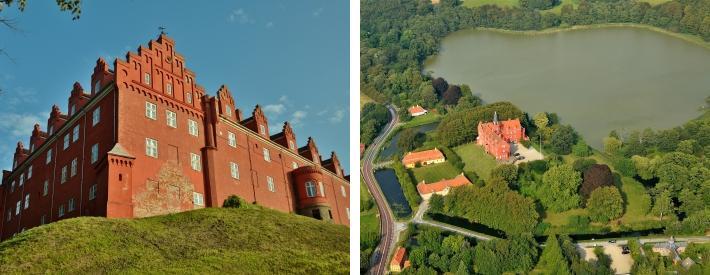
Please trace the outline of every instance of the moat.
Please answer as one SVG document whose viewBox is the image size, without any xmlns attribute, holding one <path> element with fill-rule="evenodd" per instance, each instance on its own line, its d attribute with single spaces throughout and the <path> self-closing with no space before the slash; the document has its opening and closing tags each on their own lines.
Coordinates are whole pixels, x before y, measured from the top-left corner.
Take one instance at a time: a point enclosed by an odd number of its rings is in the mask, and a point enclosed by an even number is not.
<svg viewBox="0 0 710 275">
<path fill-rule="evenodd" d="M 669 35 L 641 28 L 625 27 L 610 27 L 559 32 L 547 34 L 530 35 L 484 30 L 465 30 L 453 33 L 443 40 L 440 53 L 427 60 L 424 71 L 429 72 L 435 77 L 443 77 L 450 83 L 469 85 L 474 93 L 487 102 L 510 101 L 531 114 L 544 111 L 554 111 L 559 115 L 563 124 L 572 124 L 593 147 L 601 148 L 602 138 L 612 130 L 616 130 L 623 134 L 633 130 L 648 128 L 661 129 L 675 127 L 701 114 L 699 108 L 710 93 L 710 49 Z"/>
</svg>

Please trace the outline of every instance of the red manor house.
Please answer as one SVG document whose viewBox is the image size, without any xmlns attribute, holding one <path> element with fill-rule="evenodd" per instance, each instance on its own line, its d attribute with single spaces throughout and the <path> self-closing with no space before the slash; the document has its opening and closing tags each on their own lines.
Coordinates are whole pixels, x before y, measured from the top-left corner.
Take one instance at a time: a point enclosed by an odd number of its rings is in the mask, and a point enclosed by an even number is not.
<svg viewBox="0 0 710 275">
<path fill-rule="evenodd" d="M 102 58 L 98 60 L 91 78 L 92 88 L 89 94 L 76 82 L 68 100 L 68 114 L 62 113 L 57 105 L 53 106 L 45 132 L 36 124 L 27 147 L 18 142 L 11 171 L 4 171 L 0 188 L 0 239 L 6 239 L 23 230 L 64 219 L 81 216 L 101 216 L 113 218 L 127 218 L 151 216 L 205 207 L 219 207 L 227 197 L 234 194 L 249 202 L 286 212 L 291 212 L 344 225 L 349 225 L 349 177 L 345 176 L 335 153 L 323 161 L 314 141 L 310 137 L 305 146 L 298 148 L 295 134 L 288 122 L 284 123 L 282 132 L 271 136 L 267 119 L 259 106 L 246 119 L 239 109 L 235 109 L 235 101 L 227 87 L 221 86 L 215 97 L 207 95 L 203 87 L 196 84 L 195 74 L 185 67 L 184 57 L 174 51 L 174 41 L 162 33 L 158 39 L 138 48 L 137 53 L 128 52 L 125 60 L 114 60 L 113 71 Z"/>
<path fill-rule="evenodd" d="M 498 160 L 506 160 L 509 158 L 511 149 L 511 143 L 516 143 L 522 140 L 528 140 L 525 134 L 525 130 L 521 125 L 519 119 L 513 119 L 499 122 L 497 112 L 494 115 L 493 122 L 483 123 L 479 121 L 478 128 L 477 144 L 483 146 L 486 151 Z"/>
</svg>

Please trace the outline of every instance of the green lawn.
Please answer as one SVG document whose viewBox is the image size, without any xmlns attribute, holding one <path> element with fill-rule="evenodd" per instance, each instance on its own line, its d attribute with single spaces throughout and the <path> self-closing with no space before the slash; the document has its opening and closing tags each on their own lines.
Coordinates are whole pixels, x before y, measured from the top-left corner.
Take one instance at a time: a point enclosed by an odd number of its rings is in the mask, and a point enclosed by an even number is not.
<svg viewBox="0 0 710 275">
<path fill-rule="evenodd" d="M 349 231 L 347 227 L 292 214 L 266 209 L 207 208 L 174 214 L 137 219 L 110 219 L 98 217 L 87 217 L 73 218 L 30 229 L 0 244 L 0 274 L 220 274 L 347 274 L 349 269 Z"/>
<path fill-rule="evenodd" d="M 657 5 L 671 1 L 672 0 L 639 0 L 639 2 L 646 2 L 652 5 L 653 6 Z"/>
<path fill-rule="evenodd" d="M 577 215 L 587 215 L 588 213 L 586 209 L 578 208 L 577 209 L 573 209 L 565 211 L 558 213 L 546 213 L 546 217 L 542 221 L 549 223 L 553 226 L 566 226 L 569 220 L 569 217 Z"/>
<path fill-rule="evenodd" d="M 428 165 L 423 167 L 415 168 L 410 169 L 417 183 L 424 181 L 427 183 L 433 183 L 439 181 L 443 179 L 450 179 L 456 176 L 462 172 L 460 171 L 447 162 L 444 163 Z"/>
<path fill-rule="evenodd" d="M 644 209 L 642 201 L 643 196 L 647 194 L 645 187 L 639 182 L 632 178 L 624 177 L 622 180 L 622 192 L 625 196 L 627 205 L 626 204 L 625 212 L 621 219 L 623 224 L 631 224 L 633 223 L 653 220 L 656 218 L 647 214 L 648 209 Z"/>
<path fill-rule="evenodd" d="M 470 143 L 465 145 L 459 146 L 454 148 L 454 150 L 461 158 L 465 165 L 464 167 L 464 171 L 472 171 L 476 173 L 481 179 L 486 180 L 490 177 L 490 172 L 498 163 L 495 158 L 485 152 L 482 147 L 477 145 L 474 143 Z"/>
<path fill-rule="evenodd" d="M 360 213 L 360 226 L 361 237 L 365 233 L 379 234 L 379 219 L 377 215 L 377 206 L 373 204 L 373 207 L 368 210 Z M 361 182 L 360 190 L 360 194 L 361 206 L 366 202 L 373 201 L 372 197 L 364 183 Z"/>
<path fill-rule="evenodd" d="M 419 126 L 432 123 L 441 120 L 442 116 L 438 114 L 429 112 L 425 115 L 420 116 L 412 118 L 413 119 L 409 121 L 402 125 L 402 128 L 410 128 Z"/>
<path fill-rule="evenodd" d="M 581 0 L 561 0 L 561 3 L 558 5 L 544 12 L 550 12 L 558 14 L 560 14 L 562 6 L 566 5 L 567 4 L 572 4 L 572 5 L 575 9 L 578 5 L 580 1 Z"/>
<path fill-rule="evenodd" d="M 486 5 L 496 5 L 504 7 L 511 7 L 518 6 L 519 4 L 519 0 L 464 0 L 463 5 L 467 7 L 476 7 Z"/>
</svg>

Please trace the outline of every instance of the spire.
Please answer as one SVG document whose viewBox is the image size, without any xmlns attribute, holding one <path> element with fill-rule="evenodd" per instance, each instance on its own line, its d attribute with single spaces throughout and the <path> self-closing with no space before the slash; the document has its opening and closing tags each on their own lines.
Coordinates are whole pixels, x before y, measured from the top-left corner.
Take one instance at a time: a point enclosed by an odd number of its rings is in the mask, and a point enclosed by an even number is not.
<svg viewBox="0 0 710 275">
<path fill-rule="evenodd" d="M 496 125 L 500 124 L 499 123 L 498 118 L 497 111 L 494 111 L 493 123 Z"/>
</svg>

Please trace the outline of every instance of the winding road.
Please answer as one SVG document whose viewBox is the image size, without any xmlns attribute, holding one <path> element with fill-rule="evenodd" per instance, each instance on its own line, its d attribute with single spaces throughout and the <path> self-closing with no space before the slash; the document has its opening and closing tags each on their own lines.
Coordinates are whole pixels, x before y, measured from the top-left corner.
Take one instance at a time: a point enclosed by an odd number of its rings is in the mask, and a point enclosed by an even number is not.
<svg viewBox="0 0 710 275">
<path fill-rule="evenodd" d="M 380 242 L 374 253 L 374 263 L 370 270 L 370 274 L 377 275 L 386 275 L 388 255 L 392 252 L 396 240 L 395 236 L 395 226 L 393 218 L 393 213 L 382 192 L 374 176 L 374 161 L 385 139 L 391 132 L 397 124 L 399 120 L 394 108 L 391 106 L 387 106 L 392 119 L 385 127 L 379 136 L 377 136 L 365 153 L 362 163 L 361 174 L 365 182 L 377 205 L 380 216 L 380 227 L 381 237 Z"/>
</svg>

